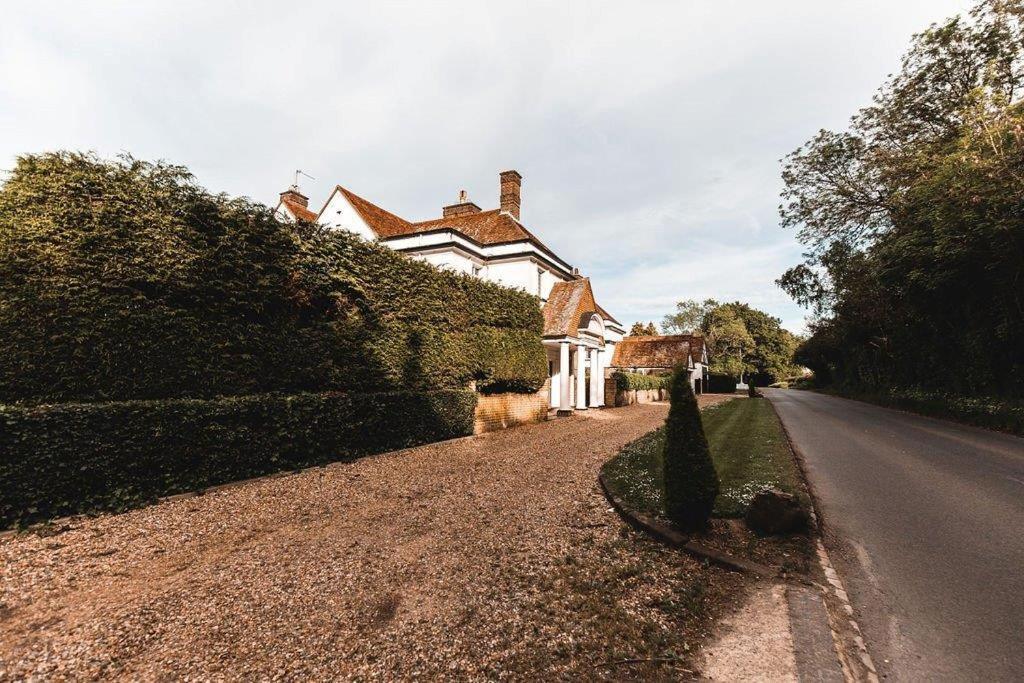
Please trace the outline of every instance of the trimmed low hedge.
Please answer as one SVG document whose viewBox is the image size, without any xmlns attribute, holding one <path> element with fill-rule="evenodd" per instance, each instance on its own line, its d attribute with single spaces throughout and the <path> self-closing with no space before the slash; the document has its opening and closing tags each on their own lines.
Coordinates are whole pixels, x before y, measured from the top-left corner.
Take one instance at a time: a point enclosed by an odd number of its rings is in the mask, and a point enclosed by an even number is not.
<svg viewBox="0 0 1024 683">
<path fill-rule="evenodd" d="M 731 394 L 736 393 L 738 382 L 736 378 L 730 375 L 718 374 L 709 374 L 706 391 L 708 393 L 720 393 Z"/>
<path fill-rule="evenodd" d="M 873 391 L 844 386 L 825 386 L 820 390 L 839 395 L 934 417 L 948 419 L 988 429 L 1024 436 L 1024 400 L 1017 400 L 992 397 L 974 397 L 933 391 L 912 387 L 891 387 L 883 391 Z M 813 381 L 804 380 L 798 388 L 815 388 Z"/>
<path fill-rule="evenodd" d="M 5 527 L 63 515 L 99 510 L 120 510 L 152 501 L 158 497 L 256 476 L 472 434 L 476 394 L 465 389 L 428 392 L 396 392 L 361 394 L 334 393 L 242 396 L 210 400 L 186 399 L 0 407 L 0 526 Z"/>
<path fill-rule="evenodd" d="M 634 390 L 650 390 L 667 389 L 670 385 L 670 381 L 671 377 L 667 375 L 653 375 L 620 371 L 616 371 L 613 376 L 617 389 L 621 391 Z"/>
</svg>

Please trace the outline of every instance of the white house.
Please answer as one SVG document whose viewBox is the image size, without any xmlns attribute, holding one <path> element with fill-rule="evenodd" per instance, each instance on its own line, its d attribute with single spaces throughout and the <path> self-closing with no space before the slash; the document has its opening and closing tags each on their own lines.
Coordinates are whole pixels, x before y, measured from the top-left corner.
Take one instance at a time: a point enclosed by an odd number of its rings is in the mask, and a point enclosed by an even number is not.
<svg viewBox="0 0 1024 683">
<path fill-rule="evenodd" d="M 281 194 L 276 211 L 281 219 L 314 221 L 331 228 L 347 230 L 437 266 L 469 274 L 538 296 L 544 315 L 543 341 L 549 357 L 550 403 L 561 414 L 603 406 L 605 371 L 625 331 L 619 322 L 596 303 L 589 279 L 580 276 L 578 270 L 553 252 L 520 222 L 522 176 L 514 170 L 500 173 L 500 208 L 484 211 L 460 192 L 459 202 L 442 208 L 442 217 L 415 223 L 399 217 L 337 185 L 317 214 L 308 208 L 308 200 L 295 186 Z"/>
</svg>

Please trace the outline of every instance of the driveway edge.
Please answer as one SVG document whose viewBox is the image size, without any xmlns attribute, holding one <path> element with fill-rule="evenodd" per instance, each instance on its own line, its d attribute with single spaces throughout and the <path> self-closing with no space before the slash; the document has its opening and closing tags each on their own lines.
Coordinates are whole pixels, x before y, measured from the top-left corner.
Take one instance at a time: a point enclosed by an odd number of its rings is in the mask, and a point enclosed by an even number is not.
<svg viewBox="0 0 1024 683">
<path fill-rule="evenodd" d="M 651 517 L 629 509 L 624 502 L 612 493 L 605 480 L 603 474 L 598 474 L 598 482 L 606 498 L 622 518 L 631 526 L 646 533 L 664 543 L 681 549 L 690 555 L 730 570 L 766 578 L 776 577 L 776 572 L 767 566 L 738 558 L 691 541 L 689 537 L 667 525 Z"/>
<path fill-rule="evenodd" d="M 136 510 L 188 498 L 193 498 L 260 481 L 295 476 L 314 470 L 323 470 L 366 458 L 371 458 L 388 455 L 395 455 L 426 447 L 452 444 L 484 437 L 489 433 L 467 435 L 395 450 L 369 454 L 346 459 L 342 459 L 296 469 L 282 470 L 244 479 L 240 479 L 190 491 L 158 497 L 150 503 L 131 508 Z M 107 510 L 94 513 L 82 513 L 55 518 L 30 525 L 24 528 L 13 528 L 0 530 L 0 541 L 16 535 L 55 525 L 67 524 L 77 520 L 99 517 L 105 515 L 118 515 L 124 512 Z"/>
</svg>

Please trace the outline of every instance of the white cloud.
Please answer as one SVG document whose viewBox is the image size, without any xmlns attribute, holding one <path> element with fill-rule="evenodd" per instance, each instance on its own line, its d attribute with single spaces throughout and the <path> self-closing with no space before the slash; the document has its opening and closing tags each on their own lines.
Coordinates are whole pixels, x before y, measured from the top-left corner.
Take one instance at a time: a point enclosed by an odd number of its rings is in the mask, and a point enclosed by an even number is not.
<svg viewBox="0 0 1024 683">
<path fill-rule="evenodd" d="M 125 150 L 143 158 L 163 158 L 190 166 L 205 186 L 272 202 L 298 167 L 317 177 L 304 186 L 316 205 L 338 181 L 408 218 L 430 218 L 463 187 L 483 207 L 497 204 L 497 171 L 514 167 L 524 174 L 524 219 L 544 240 L 591 276 L 607 307 L 623 320 L 658 319 L 679 299 L 709 297 L 750 301 L 798 327 L 802 313 L 771 283 L 799 257 L 799 245 L 777 227 L 778 160 L 821 127 L 841 126 L 897 63 L 912 33 L 969 5 L 966 0 L 795 0 L 791 2 L 544 2 L 484 3 L 192 2 L 54 2 L 23 4 L 0 24 L 0 168 L 9 168 L 16 154 L 61 148 L 92 149 L 109 156 Z"/>
</svg>

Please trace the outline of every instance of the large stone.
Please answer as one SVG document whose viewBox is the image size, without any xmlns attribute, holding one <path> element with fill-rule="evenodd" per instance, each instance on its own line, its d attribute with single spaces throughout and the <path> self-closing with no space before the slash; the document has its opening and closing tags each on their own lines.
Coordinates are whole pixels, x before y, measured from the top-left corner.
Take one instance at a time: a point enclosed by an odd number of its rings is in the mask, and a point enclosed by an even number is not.
<svg viewBox="0 0 1024 683">
<path fill-rule="evenodd" d="M 794 496 L 775 489 L 766 489 L 755 495 L 747 511 L 745 520 L 749 529 L 761 534 L 782 534 L 806 531 L 808 524 L 808 515 Z"/>
</svg>

